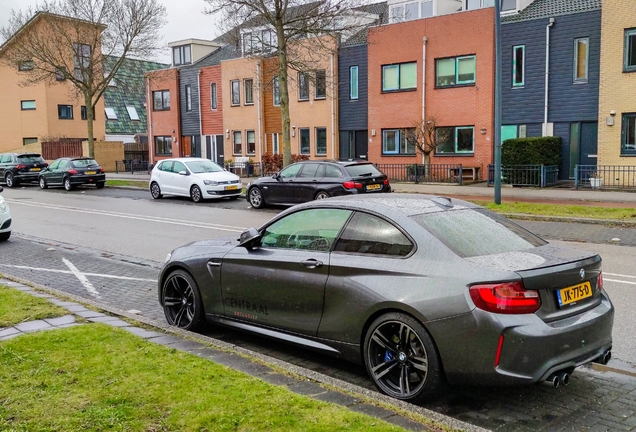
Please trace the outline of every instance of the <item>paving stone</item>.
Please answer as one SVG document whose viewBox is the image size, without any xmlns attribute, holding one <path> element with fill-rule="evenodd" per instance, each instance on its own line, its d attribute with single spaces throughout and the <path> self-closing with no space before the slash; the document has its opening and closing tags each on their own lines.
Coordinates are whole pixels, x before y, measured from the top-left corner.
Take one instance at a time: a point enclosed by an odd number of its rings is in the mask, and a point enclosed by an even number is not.
<svg viewBox="0 0 636 432">
<path fill-rule="evenodd" d="M 74 312 L 75 314 L 84 318 L 91 318 L 102 317 L 106 316 L 106 315 L 102 313 L 89 310 L 84 310 L 86 311 L 82 311 Z"/>
<path fill-rule="evenodd" d="M 50 318 L 43 320 L 53 326 L 60 326 L 66 324 L 74 323 L 76 318 L 72 315 L 66 315 L 61 317 L 55 318 Z"/>
<path fill-rule="evenodd" d="M 54 297 L 48 294 L 40 293 L 41 292 L 37 292 L 33 291 L 35 292 L 29 294 L 33 295 L 31 296 L 42 298 L 50 299 L 54 298 Z"/>
<path fill-rule="evenodd" d="M 3 337 L 20 333 L 20 331 L 13 327 L 8 327 L 10 328 L 7 328 L 0 330 L 0 338 Z"/>
<path fill-rule="evenodd" d="M 240 358 L 242 359 L 235 363 L 231 366 L 232 368 L 256 377 L 273 372 L 271 368 L 244 358 Z"/>
<path fill-rule="evenodd" d="M 132 325 L 130 323 L 120 319 L 115 319 L 117 320 L 112 320 L 104 321 L 101 323 L 114 327 L 120 327 L 120 328 L 124 327 L 128 327 Z M 90 322 L 93 319 L 89 319 Z"/>
<path fill-rule="evenodd" d="M 179 342 L 183 340 L 182 339 L 174 336 L 169 335 L 165 335 L 159 337 L 148 339 L 148 341 L 161 345 L 168 346 Z"/>
<path fill-rule="evenodd" d="M 307 381 L 299 381 L 295 383 L 288 386 L 288 389 L 295 393 L 308 396 L 315 396 L 327 392 L 327 390 L 318 384 L 313 382 Z"/>
<path fill-rule="evenodd" d="M 360 400 L 349 395 L 335 391 L 326 391 L 328 392 L 314 396 L 314 398 L 322 401 L 336 404 L 344 406 L 347 406 L 355 404 L 360 403 Z"/>
<path fill-rule="evenodd" d="M 422 424 L 405 417 L 397 415 L 392 416 L 384 419 L 383 420 L 387 422 L 398 426 L 404 429 L 412 431 L 430 431 L 432 430 Z"/>
<path fill-rule="evenodd" d="M 375 417 L 385 419 L 396 414 L 392 411 L 370 404 L 364 403 L 353 405 L 348 408 L 354 411 Z"/>
<path fill-rule="evenodd" d="M 22 333 L 17 333 L 15 334 L 9 335 L 2 337 L 0 337 L 0 341 L 4 341 L 9 340 L 21 335 Z"/>
<path fill-rule="evenodd" d="M 52 328 L 50 324 L 43 320 L 35 320 L 15 325 L 15 328 L 23 332 L 32 332 L 48 328 Z"/>
<path fill-rule="evenodd" d="M 102 316 L 88 318 L 88 321 L 105 323 L 109 321 L 113 321 L 120 320 L 120 318 L 116 316 L 104 315 Z"/>
<path fill-rule="evenodd" d="M 78 303 L 60 300 L 55 298 L 52 298 L 50 301 L 56 305 L 64 307 L 73 306 L 80 306 Z"/>
<path fill-rule="evenodd" d="M 89 311 L 89 309 L 88 309 L 82 305 L 78 304 L 73 304 L 75 305 L 70 305 L 65 308 L 71 312 L 72 312 L 76 313 Z"/>
<path fill-rule="evenodd" d="M 183 340 L 183 341 L 172 344 L 171 347 L 172 348 L 188 352 L 190 352 L 198 350 L 205 348 L 207 348 L 207 346 L 201 343 L 189 340 Z"/>
<path fill-rule="evenodd" d="M 57 327 L 58 328 L 63 329 L 61 328 L 66 328 L 82 325 L 81 323 L 74 322 L 76 323 L 71 323 L 62 325 Z"/>
<path fill-rule="evenodd" d="M 134 334 L 143 338 L 153 338 L 158 337 L 163 335 L 165 334 L 153 331 L 151 331 L 138 327 L 134 327 L 130 326 L 132 327 L 127 327 L 124 329 L 128 331 L 133 334 Z"/>
<path fill-rule="evenodd" d="M 297 380 L 287 375 L 274 372 L 259 376 L 258 378 L 263 380 L 271 384 L 275 385 L 284 386 L 288 386 L 293 384 L 297 382 Z M 318 397 L 319 395 L 315 396 Z"/>
</svg>

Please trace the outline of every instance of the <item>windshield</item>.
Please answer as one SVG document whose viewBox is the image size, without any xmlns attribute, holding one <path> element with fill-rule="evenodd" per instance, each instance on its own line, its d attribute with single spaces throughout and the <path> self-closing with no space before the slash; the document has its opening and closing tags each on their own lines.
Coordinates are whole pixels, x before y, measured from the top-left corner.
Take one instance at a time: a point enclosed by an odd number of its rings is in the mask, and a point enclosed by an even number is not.
<svg viewBox="0 0 636 432">
<path fill-rule="evenodd" d="M 353 177 L 369 177 L 373 176 L 375 177 L 383 175 L 374 165 L 369 163 L 370 164 L 361 164 L 346 166 L 345 168 L 348 173 Z"/>
<path fill-rule="evenodd" d="M 99 166 L 99 164 L 93 159 L 80 159 L 76 160 L 73 160 L 72 163 L 73 167 L 78 168 L 82 168 L 92 166 Z"/>
<path fill-rule="evenodd" d="M 220 172 L 224 170 L 221 167 L 215 163 L 211 161 L 205 160 L 199 161 L 190 161 L 185 163 L 192 173 L 196 174 L 201 173 L 205 173 Z"/>
<path fill-rule="evenodd" d="M 545 241 L 512 222 L 485 209 L 461 209 L 416 215 L 411 218 L 425 228 L 448 247 L 461 257 L 469 257 L 503 253 L 507 252 L 524 250 L 547 244 Z"/>
<path fill-rule="evenodd" d="M 46 161 L 39 155 L 18 155 L 18 161 L 21 163 L 43 163 Z"/>
</svg>

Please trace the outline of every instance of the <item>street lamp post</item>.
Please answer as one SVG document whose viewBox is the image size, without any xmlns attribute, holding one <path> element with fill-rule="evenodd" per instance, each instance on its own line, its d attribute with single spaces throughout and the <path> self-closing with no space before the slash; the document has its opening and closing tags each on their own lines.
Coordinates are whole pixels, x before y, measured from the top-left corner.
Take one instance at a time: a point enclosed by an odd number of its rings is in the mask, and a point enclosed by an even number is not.
<svg viewBox="0 0 636 432">
<path fill-rule="evenodd" d="M 494 201 L 497 205 L 501 204 L 501 139 L 502 91 L 501 48 L 501 37 L 500 0 L 496 0 L 495 2 L 495 77 L 494 118 L 494 135 L 493 133 L 494 142 Z"/>
</svg>

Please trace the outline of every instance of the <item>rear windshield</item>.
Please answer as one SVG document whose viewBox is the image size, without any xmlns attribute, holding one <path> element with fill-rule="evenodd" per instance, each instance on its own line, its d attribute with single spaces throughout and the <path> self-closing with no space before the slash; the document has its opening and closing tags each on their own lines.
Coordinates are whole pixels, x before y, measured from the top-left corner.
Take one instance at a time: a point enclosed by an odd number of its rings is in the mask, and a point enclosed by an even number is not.
<svg viewBox="0 0 636 432">
<path fill-rule="evenodd" d="M 525 250 L 547 244 L 544 240 L 508 220 L 485 209 L 462 209 L 424 214 L 413 216 L 412 219 L 425 228 L 458 255 L 462 257 L 470 257 Z"/>
<path fill-rule="evenodd" d="M 221 167 L 215 163 L 210 161 L 190 161 L 186 163 L 187 167 L 195 174 L 201 173 L 205 173 L 220 172 L 224 170 Z"/>
<path fill-rule="evenodd" d="M 19 162 L 24 163 L 42 163 L 46 161 L 39 155 L 18 155 L 17 157 Z"/>
<path fill-rule="evenodd" d="M 83 168 L 93 166 L 98 166 L 99 164 L 93 159 L 81 159 L 77 160 L 72 160 L 72 165 L 77 168 Z"/>
<path fill-rule="evenodd" d="M 361 164 L 346 166 L 345 168 L 348 173 L 353 177 L 372 177 L 379 176 L 383 175 L 374 165 L 369 163 L 370 164 Z"/>
</svg>

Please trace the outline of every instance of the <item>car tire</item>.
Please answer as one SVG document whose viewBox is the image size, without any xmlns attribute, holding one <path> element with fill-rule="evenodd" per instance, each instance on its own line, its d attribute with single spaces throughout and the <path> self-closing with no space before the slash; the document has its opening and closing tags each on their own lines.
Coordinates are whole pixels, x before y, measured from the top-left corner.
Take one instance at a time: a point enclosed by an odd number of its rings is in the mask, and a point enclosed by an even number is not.
<svg viewBox="0 0 636 432">
<path fill-rule="evenodd" d="M 377 317 L 369 327 L 364 340 L 363 359 L 369 375 L 378 389 L 391 397 L 412 403 L 416 403 L 432 399 L 438 394 L 445 381 L 441 361 L 434 342 L 422 324 L 411 316 L 404 313 L 394 312 Z"/>
<path fill-rule="evenodd" d="M 252 207 L 258 209 L 263 208 L 266 204 L 261 191 L 258 187 L 253 187 L 248 191 L 247 198 Z"/>
<path fill-rule="evenodd" d="M 104 188 L 105 184 L 105 182 L 98 182 L 95 184 L 97 189 L 101 189 Z"/>
<path fill-rule="evenodd" d="M 239 198 L 239 196 L 232 196 L 228 198 L 231 200 L 235 200 Z"/>
<path fill-rule="evenodd" d="M 5 175 L 5 182 L 7 186 L 7 187 L 12 188 L 18 186 L 18 184 L 19 184 L 17 180 L 15 180 L 13 173 L 9 172 Z"/>
<path fill-rule="evenodd" d="M 70 179 L 69 177 L 65 177 L 63 181 L 63 184 L 66 191 L 71 191 L 74 189 L 74 185 L 71 184 Z"/>
<path fill-rule="evenodd" d="M 156 182 L 152 182 L 150 186 L 150 192 L 153 199 L 158 200 L 156 199 L 161 199 L 163 196 L 161 192 L 160 186 Z"/>
<path fill-rule="evenodd" d="M 48 185 L 46 179 L 44 177 L 40 177 L 39 180 L 39 185 L 41 189 L 47 189 L 48 187 Z"/>
<path fill-rule="evenodd" d="M 190 196 L 191 200 L 195 203 L 199 203 L 203 201 L 203 198 L 201 190 L 197 185 L 193 185 L 190 190 Z"/>
<path fill-rule="evenodd" d="M 314 199 L 317 200 L 329 198 L 330 196 L 327 192 L 323 191 L 319 191 L 315 196 Z"/>
<path fill-rule="evenodd" d="M 199 289 L 195 281 L 190 274 L 183 270 L 179 269 L 170 273 L 163 283 L 162 290 L 161 302 L 166 319 L 169 325 L 178 327 L 185 330 L 194 330 L 201 326 L 204 316 L 203 305 Z"/>
<path fill-rule="evenodd" d="M 9 232 L 0 233 L 0 241 L 6 241 L 10 238 L 11 234 L 11 231 L 7 231 Z"/>
</svg>

